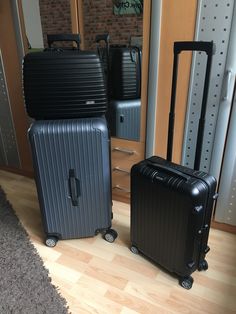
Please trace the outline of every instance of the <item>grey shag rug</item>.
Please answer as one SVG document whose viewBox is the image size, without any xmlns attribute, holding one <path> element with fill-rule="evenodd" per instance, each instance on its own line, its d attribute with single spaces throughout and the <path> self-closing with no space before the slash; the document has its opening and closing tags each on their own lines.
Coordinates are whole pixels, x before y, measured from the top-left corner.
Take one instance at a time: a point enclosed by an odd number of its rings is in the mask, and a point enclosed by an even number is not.
<svg viewBox="0 0 236 314">
<path fill-rule="evenodd" d="M 32 245 L 26 232 L 19 221 L 6 197 L 2 189 L 0 187 L 0 314 L 41 314 L 45 313 L 52 314 L 61 314 L 68 313 L 68 309 L 66 303 L 57 290 L 51 283 L 51 281 L 41 259 L 33 245 Z"/>
</svg>

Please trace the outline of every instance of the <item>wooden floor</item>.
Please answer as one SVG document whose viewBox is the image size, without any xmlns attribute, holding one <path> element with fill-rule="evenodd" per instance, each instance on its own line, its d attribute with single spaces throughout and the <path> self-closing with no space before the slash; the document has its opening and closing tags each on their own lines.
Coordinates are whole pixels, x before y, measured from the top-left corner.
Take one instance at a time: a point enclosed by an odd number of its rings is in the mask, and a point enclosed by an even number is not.
<svg viewBox="0 0 236 314">
<path fill-rule="evenodd" d="M 115 201 L 113 209 L 114 214 L 113 227 L 120 233 L 115 243 L 111 244 L 103 240 L 100 235 L 93 238 L 73 240 L 59 241 L 55 248 L 48 248 L 43 244 L 44 237 L 34 181 L 28 178 L 6 172 L 0 170 L 0 184 L 4 189 L 18 216 L 28 232 L 51 275 L 53 284 L 59 287 L 61 294 L 66 298 L 71 312 L 76 314 L 89 313 L 120 313 L 124 314 L 141 313 L 204 313 L 221 314 L 236 313 L 236 235 L 226 233 L 222 231 L 211 229 L 209 242 L 211 247 L 208 257 L 209 269 L 205 272 L 197 272 L 193 273 L 194 283 L 192 290 L 185 290 L 178 285 L 177 279 L 164 272 L 141 256 L 132 254 L 129 249 L 129 206 Z"/>
</svg>

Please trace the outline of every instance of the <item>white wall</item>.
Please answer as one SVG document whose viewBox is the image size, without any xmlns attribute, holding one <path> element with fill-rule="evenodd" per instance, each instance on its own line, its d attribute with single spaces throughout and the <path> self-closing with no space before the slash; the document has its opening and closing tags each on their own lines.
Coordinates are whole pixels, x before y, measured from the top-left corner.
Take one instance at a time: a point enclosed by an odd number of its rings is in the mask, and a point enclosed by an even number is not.
<svg viewBox="0 0 236 314">
<path fill-rule="evenodd" d="M 26 29 L 26 34 L 32 48 L 42 48 L 44 47 L 43 40 L 42 29 L 40 15 L 39 4 L 39 0 L 22 0 L 22 4 L 24 16 L 25 25 Z"/>
</svg>

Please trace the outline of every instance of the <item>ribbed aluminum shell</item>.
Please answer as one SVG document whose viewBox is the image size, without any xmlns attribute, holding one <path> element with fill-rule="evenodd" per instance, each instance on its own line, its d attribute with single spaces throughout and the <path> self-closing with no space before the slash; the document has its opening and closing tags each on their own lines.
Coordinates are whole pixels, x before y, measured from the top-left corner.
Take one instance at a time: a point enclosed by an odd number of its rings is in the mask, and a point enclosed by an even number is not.
<svg viewBox="0 0 236 314">
<path fill-rule="evenodd" d="M 24 59 L 23 68 L 24 95 L 27 112 L 31 117 L 38 119 L 59 119 L 97 116 L 101 116 L 106 112 L 107 106 L 107 89 L 103 70 L 100 58 L 96 53 L 83 51 L 71 50 L 55 50 L 50 51 L 38 52 L 27 54 Z"/>
<path fill-rule="evenodd" d="M 131 172 L 131 242 L 145 255 L 168 270 L 182 276 L 188 276 L 197 268 L 199 264 L 205 257 L 211 216 L 216 185 L 216 180 L 212 177 L 202 172 L 189 169 L 172 163 L 158 157 L 152 157 L 133 166 Z M 151 165 L 151 163 L 166 167 L 165 170 Z M 194 263 L 192 268 L 187 267 L 189 263 Z M 204 229 L 205 224 L 209 226 Z M 175 171 L 183 174 L 179 175 Z M 198 208 L 199 212 L 194 209 Z"/>
<path fill-rule="evenodd" d="M 111 93 L 113 99 L 121 100 L 130 99 L 135 99 L 140 98 L 141 92 L 141 63 L 142 53 L 140 49 L 136 47 L 123 48 L 121 47 L 111 47 L 110 51 L 110 55 L 111 69 L 110 76 L 112 89 Z M 133 60 L 132 53 L 136 53 L 135 61 Z"/>
<path fill-rule="evenodd" d="M 139 141 L 140 137 L 141 103 L 141 99 L 135 99 L 133 100 L 114 100 L 110 102 L 109 110 L 110 112 L 109 117 L 111 117 L 109 123 L 111 131 L 111 135 L 114 136 L 125 139 Z"/>
<path fill-rule="evenodd" d="M 86 118 L 84 119 L 37 121 L 31 127 L 29 131 L 29 135 L 33 156 L 34 166 L 36 174 L 36 181 L 40 206 L 44 223 L 45 233 L 49 235 L 56 235 L 61 239 L 86 237 L 94 235 L 97 229 L 109 228 L 111 225 L 111 194 L 110 173 L 109 140 L 106 122 L 104 118 Z M 78 206 L 73 206 L 69 186 L 69 169 L 73 169 L 79 182 L 79 189 Z"/>
</svg>

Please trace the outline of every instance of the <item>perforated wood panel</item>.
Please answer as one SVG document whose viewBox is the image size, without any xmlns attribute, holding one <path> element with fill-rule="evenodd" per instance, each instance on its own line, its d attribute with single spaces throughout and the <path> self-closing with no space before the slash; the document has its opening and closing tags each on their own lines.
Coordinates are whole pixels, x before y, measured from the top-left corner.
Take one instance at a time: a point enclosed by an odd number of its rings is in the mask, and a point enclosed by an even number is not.
<svg viewBox="0 0 236 314">
<path fill-rule="evenodd" d="M 20 163 L 17 146 L 14 128 L 12 118 L 9 101 L 9 99 L 4 70 L 3 62 L 1 52 L 0 53 L 0 164 L 2 165 L 14 167 L 19 167 Z"/>
<path fill-rule="evenodd" d="M 213 59 L 208 97 L 204 138 L 200 169 L 209 172 L 214 137 L 223 79 L 230 33 L 231 27 L 234 4 L 234 0 L 200 0 L 198 6 L 198 14 L 197 18 L 195 40 L 208 41 L 213 41 L 216 49 Z M 182 164 L 193 168 L 196 149 L 196 143 L 198 127 L 202 98 L 204 80 L 206 64 L 206 55 L 203 53 L 195 53 L 193 57 L 188 99 L 183 146 L 182 155 Z"/>
</svg>

